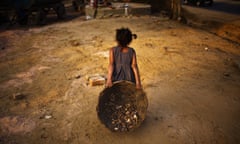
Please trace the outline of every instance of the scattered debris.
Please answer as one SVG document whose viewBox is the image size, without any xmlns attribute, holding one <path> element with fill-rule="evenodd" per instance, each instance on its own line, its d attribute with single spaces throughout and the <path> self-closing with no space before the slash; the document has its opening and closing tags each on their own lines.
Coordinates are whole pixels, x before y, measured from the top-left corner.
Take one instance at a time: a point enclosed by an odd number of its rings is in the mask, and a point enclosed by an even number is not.
<svg viewBox="0 0 240 144">
<path fill-rule="evenodd" d="M 113 100 L 105 104 L 106 108 L 106 110 L 104 114 L 107 118 L 112 120 L 111 123 L 110 128 L 114 130 L 115 131 L 119 131 L 123 132 L 126 131 L 130 131 L 134 128 L 135 124 L 136 126 L 139 120 L 140 122 L 140 118 L 137 111 L 137 108 L 136 104 L 132 103 L 133 104 L 128 104 L 116 106 L 115 105 L 114 103 L 115 99 L 111 99 Z M 110 96 L 113 97 L 115 96 Z"/>
</svg>

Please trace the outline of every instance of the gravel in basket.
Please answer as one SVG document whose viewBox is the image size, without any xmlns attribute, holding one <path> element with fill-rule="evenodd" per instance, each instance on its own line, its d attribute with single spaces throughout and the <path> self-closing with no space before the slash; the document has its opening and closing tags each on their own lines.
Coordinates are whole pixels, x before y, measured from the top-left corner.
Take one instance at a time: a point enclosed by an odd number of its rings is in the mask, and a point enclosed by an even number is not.
<svg viewBox="0 0 240 144">
<path fill-rule="evenodd" d="M 98 117 L 103 124 L 108 128 L 113 131 L 118 131 L 122 132 L 131 131 L 135 129 L 140 126 L 143 121 L 144 121 L 148 105 L 148 102 L 147 97 L 144 91 L 142 90 L 137 90 L 135 84 L 132 83 L 127 81 L 119 81 L 121 82 L 114 83 L 112 87 L 108 88 L 105 88 L 100 94 L 98 103 L 97 107 L 97 111 Z"/>
</svg>

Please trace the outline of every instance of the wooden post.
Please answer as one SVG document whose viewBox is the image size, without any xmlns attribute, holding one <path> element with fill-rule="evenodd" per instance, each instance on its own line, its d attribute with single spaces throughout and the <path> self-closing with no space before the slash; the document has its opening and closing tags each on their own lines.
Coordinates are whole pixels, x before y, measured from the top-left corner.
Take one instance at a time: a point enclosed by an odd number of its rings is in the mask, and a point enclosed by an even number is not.
<svg viewBox="0 0 240 144">
<path fill-rule="evenodd" d="M 177 18 L 181 17 L 181 0 L 171 0 L 171 18 L 174 19 L 179 19 Z"/>
</svg>

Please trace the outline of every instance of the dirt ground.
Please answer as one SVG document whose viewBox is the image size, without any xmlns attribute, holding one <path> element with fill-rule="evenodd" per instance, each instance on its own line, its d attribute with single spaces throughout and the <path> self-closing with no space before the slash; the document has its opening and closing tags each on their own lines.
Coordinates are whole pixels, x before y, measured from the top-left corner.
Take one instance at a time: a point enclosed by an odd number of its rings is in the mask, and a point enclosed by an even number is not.
<svg viewBox="0 0 240 144">
<path fill-rule="evenodd" d="M 86 21 L 84 15 L 65 22 L 53 23 L 39 27 L 31 27 L 13 28 L 6 30 L 1 30 L 0 37 L 0 137 L 0 143 L 8 144 L 106 144 L 110 143 L 115 144 L 157 144 L 161 143 L 166 144 L 240 144 L 240 50 L 239 43 L 227 40 L 209 32 L 193 28 L 161 16 L 146 16 L 120 17 L 104 19 L 99 19 Z M 99 93 L 104 89 L 104 85 L 91 87 L 87 85 L 86 75 L 95 74 L 107 74 L 108 62 L 108 50 L 115 45 L 115 29 L 128 26 L 139 37 L 129 45 L 136 50 L 143 88 L 147 95 L 149 103 L 146 119 L 138 129 L 129 133 L 115 133 L 110 131 L 98 120 L 96 110 Z"/>
</svg>

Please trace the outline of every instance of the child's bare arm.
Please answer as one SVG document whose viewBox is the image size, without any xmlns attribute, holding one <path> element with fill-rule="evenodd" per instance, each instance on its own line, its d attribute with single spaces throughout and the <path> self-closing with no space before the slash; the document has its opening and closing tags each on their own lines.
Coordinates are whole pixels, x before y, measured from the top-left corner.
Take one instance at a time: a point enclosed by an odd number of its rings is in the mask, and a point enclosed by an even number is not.
<svg viewBox="0 0 240 144">
<path fill-rule="evenodd" d="M 112 76 L 114 67 L 113 63 L 114 63 L 113 53 L 113 49 L 111 48 L 109 51 L 109 62 L 108 73 L 106 86 L 109 87 L 113 86 L 112 85 Z"/>
<path fill-rule="evenodd" d="M 136 87 L 137 89 L 141 89 L 142 87 L 140 78 L 139 69 L 138 68 L 136 54 L 134 50 L 134 52 L 132 62 L 132 67 L 134 74 L 136 82 Z"/>
</svg>

